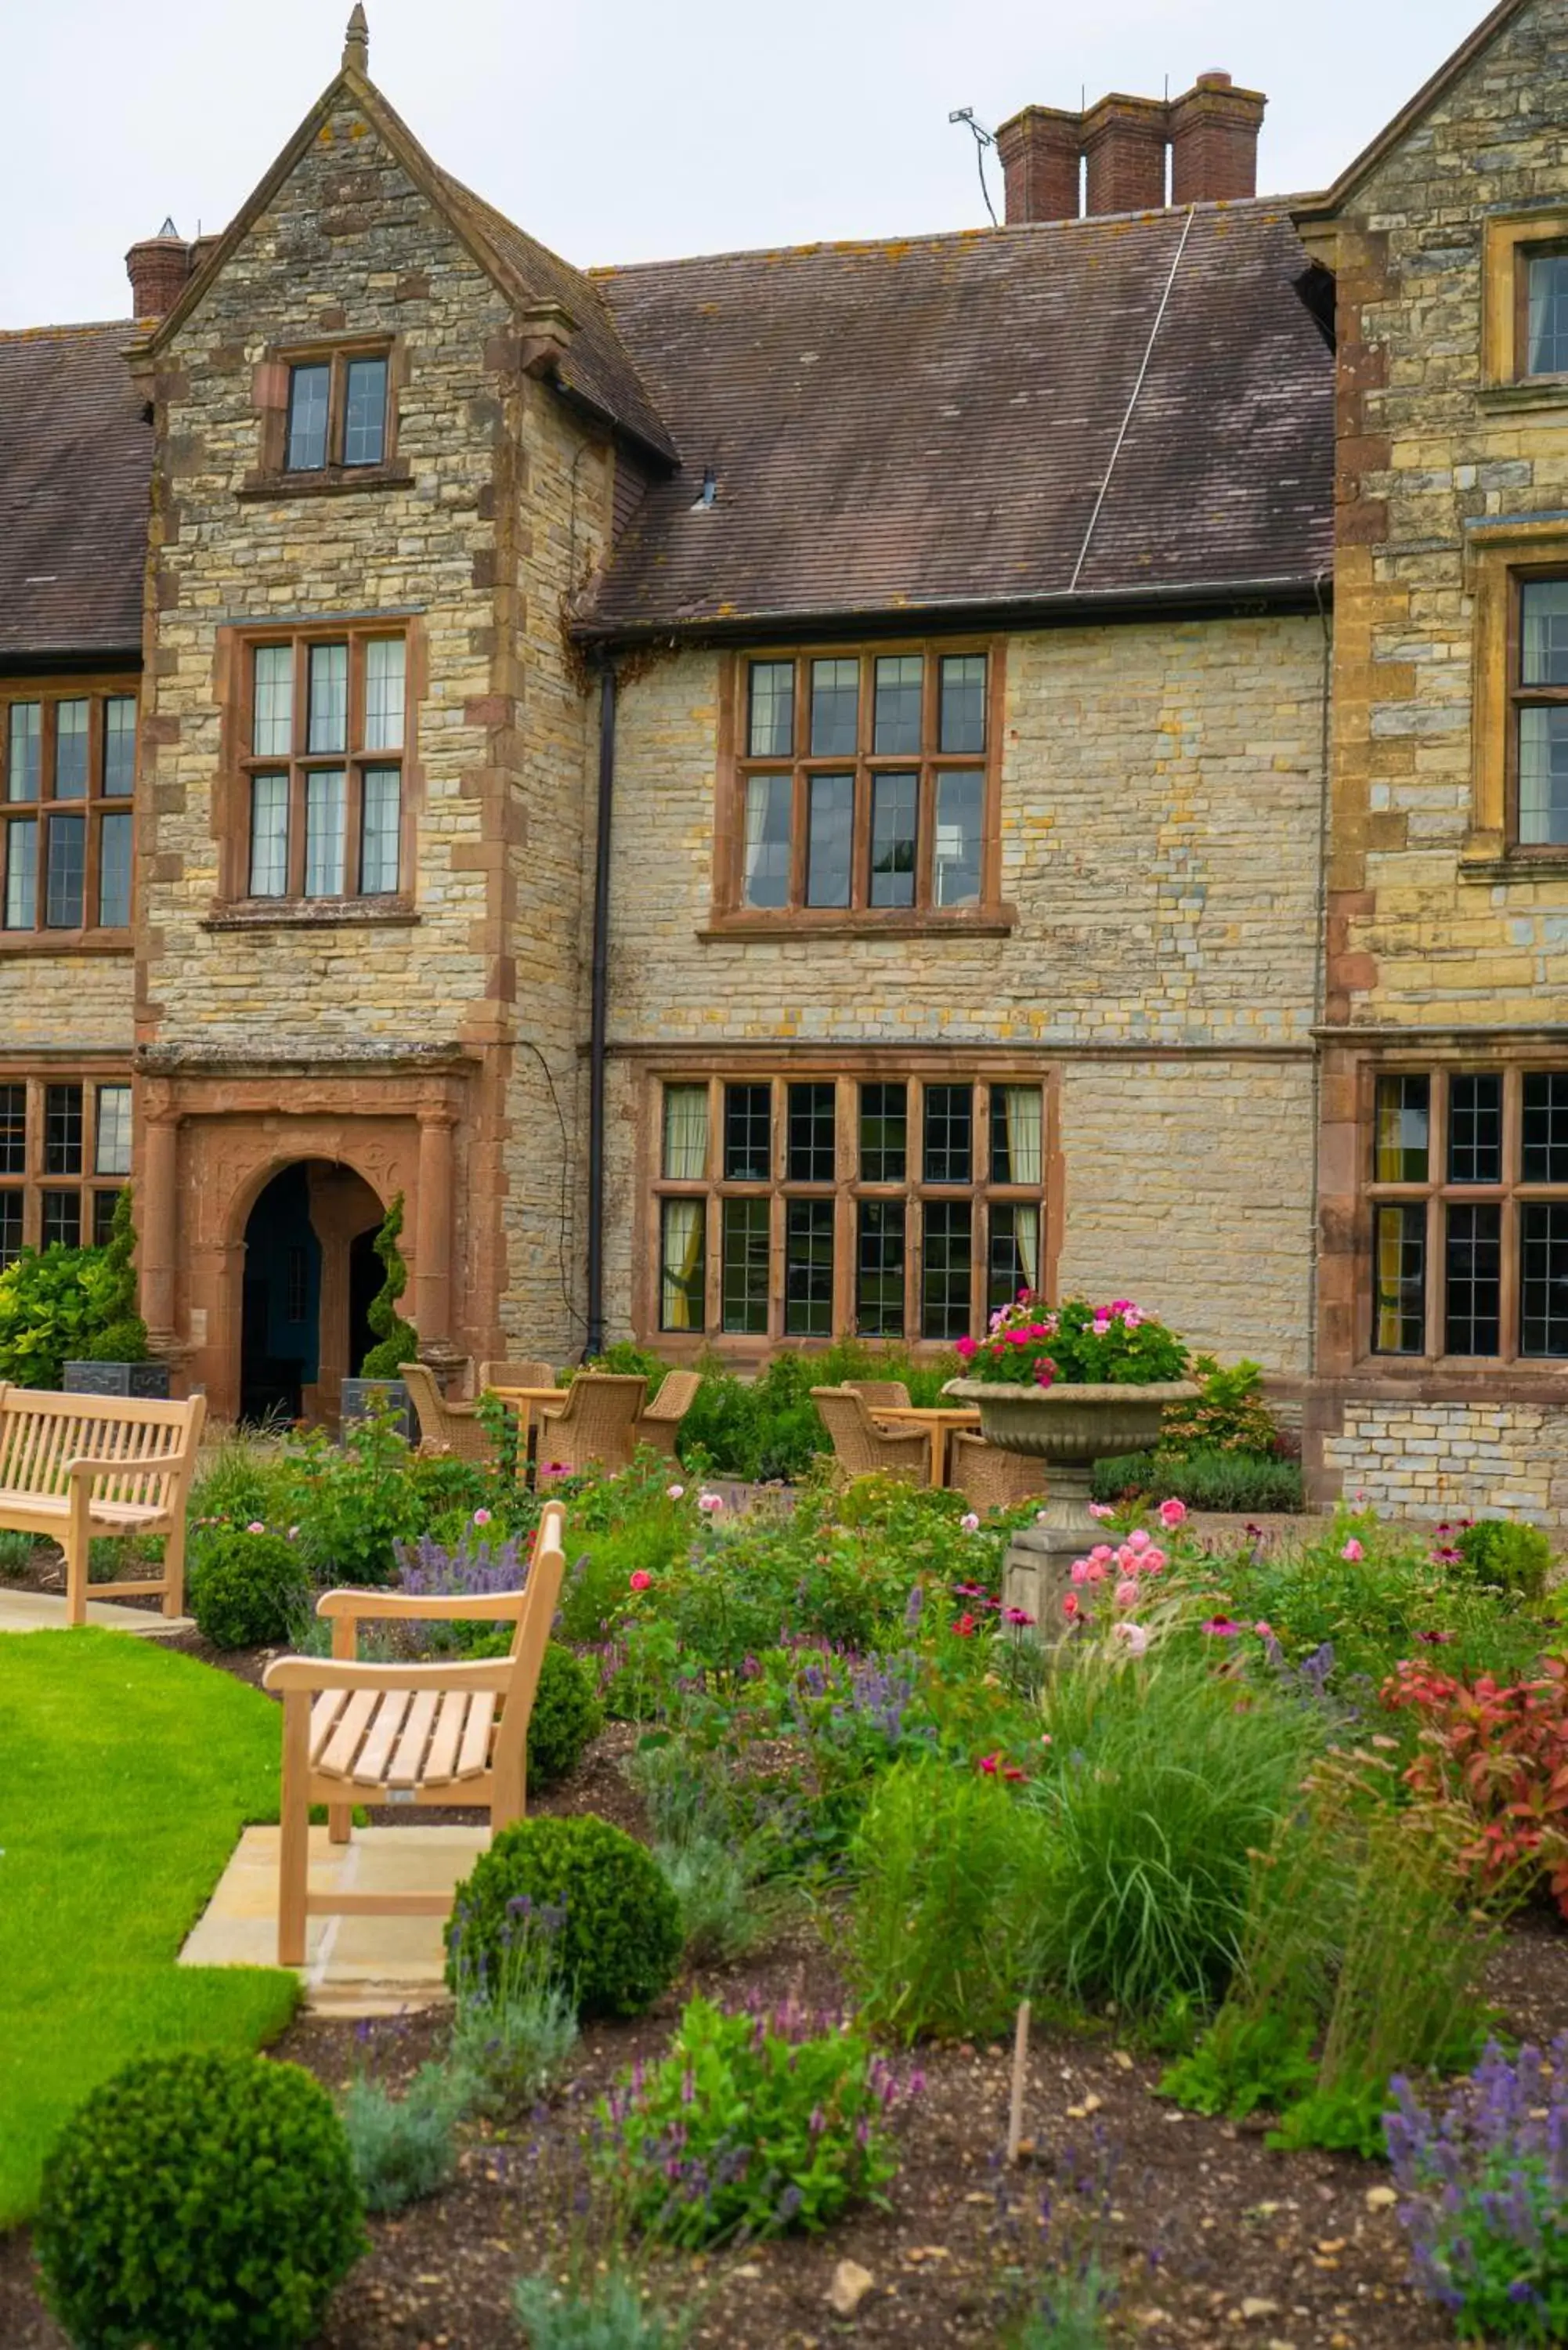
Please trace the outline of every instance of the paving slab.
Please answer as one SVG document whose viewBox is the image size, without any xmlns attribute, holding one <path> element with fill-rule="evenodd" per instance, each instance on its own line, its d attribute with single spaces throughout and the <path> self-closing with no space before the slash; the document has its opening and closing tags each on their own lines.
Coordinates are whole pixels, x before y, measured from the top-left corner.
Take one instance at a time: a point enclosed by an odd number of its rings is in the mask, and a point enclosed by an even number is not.
<svg viewBox="0 0 1568 2350">
<path fill-rule="evenodd" d="M 0 1586 L 0 1633 L 24 1633 L 47 1628 L 65 1628 L 67 1622 L 67 1601 L 65 1596 L 25 1588 Z M 86 1618 L 90 1625 L 151 1638 L 168 1638 L 195 1629 L 193 1619 L 186 1617 L 169 1617 L 158 1611 L 88 1597 Z"/>
<path fill-rule="evenodd" d="M 306 1964 L 298 1970 L 308 2010 L 346 2018 L 384 2015 L 445 2002 L 442 1916 L 409 1917 L 318 1913 L 307 1918 Z M 444 1825 L 356 1828 L 348 1846 L 330 1845 L 325 1825 L 309 1831 L 309 1882 L 313 1891 L 453 1891 L 491 1842 L 488 1825 Z M 275 1825 L 245 1828 L 210 1904 L 179 1954 L 182 1965 L 276 1965 L 279 1830 Z"/>
</svg>

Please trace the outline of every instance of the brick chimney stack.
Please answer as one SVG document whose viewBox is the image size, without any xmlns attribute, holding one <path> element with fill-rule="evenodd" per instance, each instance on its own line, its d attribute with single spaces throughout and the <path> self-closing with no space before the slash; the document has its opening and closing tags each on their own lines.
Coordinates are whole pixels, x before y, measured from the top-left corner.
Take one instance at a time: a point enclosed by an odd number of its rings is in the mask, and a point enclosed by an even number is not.
<svg viewBox="0 0 1568 2350">
<path fill-rule="evenodd" d="M 1236 88 L 1229 73 L 1216 71 L 1200 74 L 1193 89 L 1171 103 L 1169 110 L 1172 155 L 1172 203 L 1179 206 L 1197 202 L 1251 198 L 1257 192 L 1257 149 L 1267 101 L 1262 93 Z"/>
<path fill-rule="evenodd" d="M 1236 88 L 1227 73 L 1208 71 L 1185 96 L 1167 102 L 1113 93 L 1081 115 L 1032 105 L 999 127 L 995 138 L 1003 170 L 1007 224 L 1077 219 L 1085 209 L 1080 194 L 1081 160 L 1086 157 L 1086 213 L 1090 216 L 1162 210 L 1167 204 L 1167 154 L 1169 150 L 1172 204 L 1241 200 L 1256 194 L 1258 142 L 1267 101 L 1262 93 Z"/>
<path fill-rule="evenodd" d="M 175 229 L 171 219 L 166 219 L 157 236 L 134 244 L 125 257 L 132 291 L 134 316 L 138 321 L 161 319 L 177 302 L 190 273 L 191 249 Z"/>
</svg>

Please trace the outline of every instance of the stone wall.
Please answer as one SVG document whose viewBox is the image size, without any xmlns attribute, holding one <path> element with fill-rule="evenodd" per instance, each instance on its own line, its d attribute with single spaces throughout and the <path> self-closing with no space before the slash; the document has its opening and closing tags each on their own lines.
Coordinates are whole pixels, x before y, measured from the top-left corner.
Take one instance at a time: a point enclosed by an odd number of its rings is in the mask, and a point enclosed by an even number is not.
<svg viewBox="0 0 1568 2350">
<path fill-rule="evenodd" d="M 1342 1431 L 1324 1437 L 1324 1464 L 1347 1498 L 1373 1506 L 1380 1515 L 1438 1521 L 1485 1515 L 1525 1520 L 1555 1530 L 1568 1530 L 1568 1413 L 1556 1405 L 1403 1401 L 1373 1396 L 1345 1401 Z"/>
<path fill-rule="evenodd" d="M 6 1054 L 54 1051 L 65 1057 L 78 1051 L 130 1051 L 133 1039 L 133 967 L 130 954 L 55 954 L 29 951 L 0 956 L 0 1077 L 4 1076 Z"/>
<path fill-rule="evenodd" d="M 1017 926 L 1005 937 L 701 938 L 711 910 L 721 661 L 709 652 L 669 658 L 623 690 L 618 730 L 611 1039 L 632 1057 L 617 1064 L 610 1100 L 608 1294 L 619 1332 L 630 1319 L 641 1065 L 649 1051 L 936 1045 L 973 1054 L 1037 1052 L 1043 1079 L 1061 1078 L 1062 1278 L 1134 1293 L 1225 1354 L 1252 1354 L 1278 1375 L 1304 1372 L 1309 1311 L 1316 889 L 1326 643 L 1315 617 L 1064 629 L 1016 636 L 1008 643 L 1002 777 L 1002 897 L 1017 908 Z"/>
</svg>

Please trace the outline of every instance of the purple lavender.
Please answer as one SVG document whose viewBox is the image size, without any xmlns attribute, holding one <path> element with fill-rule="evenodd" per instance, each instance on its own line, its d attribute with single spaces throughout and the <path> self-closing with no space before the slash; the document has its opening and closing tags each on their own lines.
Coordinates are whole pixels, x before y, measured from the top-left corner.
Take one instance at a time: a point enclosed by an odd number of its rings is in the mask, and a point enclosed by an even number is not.
<svg viewBox="0 0 1568 2350">
<path fill-rule="evenodd" d="M 1407 2199 L 1398 2214 L 1411 2241 L 1414 2282 L 1460 2320 L 1463 2331 L 1517 2344 L 1560 2342 L 1568 2336 L 1568 2033 L 1544 2053 L 1527 2043 L 1512 2064 L 1494 2042 L 1439 2115 L 1427 2109 L 1403 2077 L 1390 2084 L 1397 2107 L 1385 2116 L 1385 2130 L 1395 2178 Z"/>
</svg>

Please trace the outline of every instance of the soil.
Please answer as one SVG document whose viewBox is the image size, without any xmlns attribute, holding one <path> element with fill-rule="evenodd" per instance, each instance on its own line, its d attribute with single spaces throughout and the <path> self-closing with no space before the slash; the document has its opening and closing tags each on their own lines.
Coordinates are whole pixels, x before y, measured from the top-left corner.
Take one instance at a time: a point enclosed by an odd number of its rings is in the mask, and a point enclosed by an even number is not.
<svg viewBox="0 0 1568 2350">
<path fill-rule="evenodd" d="M 1346 2157 L 1271 2152 L 1258 2130 L 1179 2113 L 1156 2095 L 1161 2063 L 1117 2044 L 1108 2022 L 1101 2038 L 1037 2029 L 1027 2070 L 1025 2161 L 1005 2168 L 1011 2048 L 962 2046 L 918 2052 L 926 2084 L 895 2122 L 901 2164 L 884 2210 L 860 2210 L 819 2237 L 789 2237 L 728 2258 L 675 2263 L 663 2280 L 669 2299 L 699 2311 L 694 2340 L 740 2350 L 823 2350 L 838 2342 L 906 2350 L 999 2343 L 1019 2304 L 1009 2280 L 1040 2261 L 1042 2206 L 1070 2207 L 1073 2179 L 1106 2165 L 1112 2198 L 1102 2248 L 1122 2277 L 1113 2337 L 1193 2350 L 1228 2343 L 1273 2350 L 1446 2350 L 1453 2336 L 1445 2316 L 1407 2290 L 1405 2242 L 1386 2199 L 1386 2170 Z M 452 2185 L 396 2219 L 370 2222 L 371 2250 L 335 2298 L 319 2350 L 522 2350 L 509 2299 L 514 2277 L 541 2265 L 564 2274 L 576 2243 L 602 2251 L 587 2202 L 578 2145 L 584 2114 L 625 2064 L 660 2054 L 683 2000 L 697 1989 L 731 2002 L 797 1994 L 817 2008 L 842 2009 L 845 1995 L 815 1921 L 801 1915 L 742 1965 L 690 1974 L 643 2020 L 587 2028 L 554 2100 L 511 2137 L 472 2131 Z M 444 2019 L 437 2010 L 370 2025 L 301 2018 L 273 2048 L 337 2089 L 362 2066 L 397 2086 L 444 2046 Z M 1494 1961 L 1490 1988 L 1505 2030 L 1541 2042 L 1568 2028 L 1568 1931 L 1552 1913 L 1532 1912 L 1515 1924 Z M 595 1812 L 642 1835 L 642 1810 L 618 1767 L 636 1733 L 610 1725 L 567 1785 L 538 1799 L 538 1811 Z M 4 2350 L 68 2350 L 34 2291 L 26 2231 L 0 2236 L 0 2344 Z M 828 2297 L 840 2262 L 857 2262 L 872 2281 L 852 2318 L 837 2317 Z M 192 1634 L 176 1645 L 255 1682 L 272 1652 L 218 1656 Z"/>
</svg>

